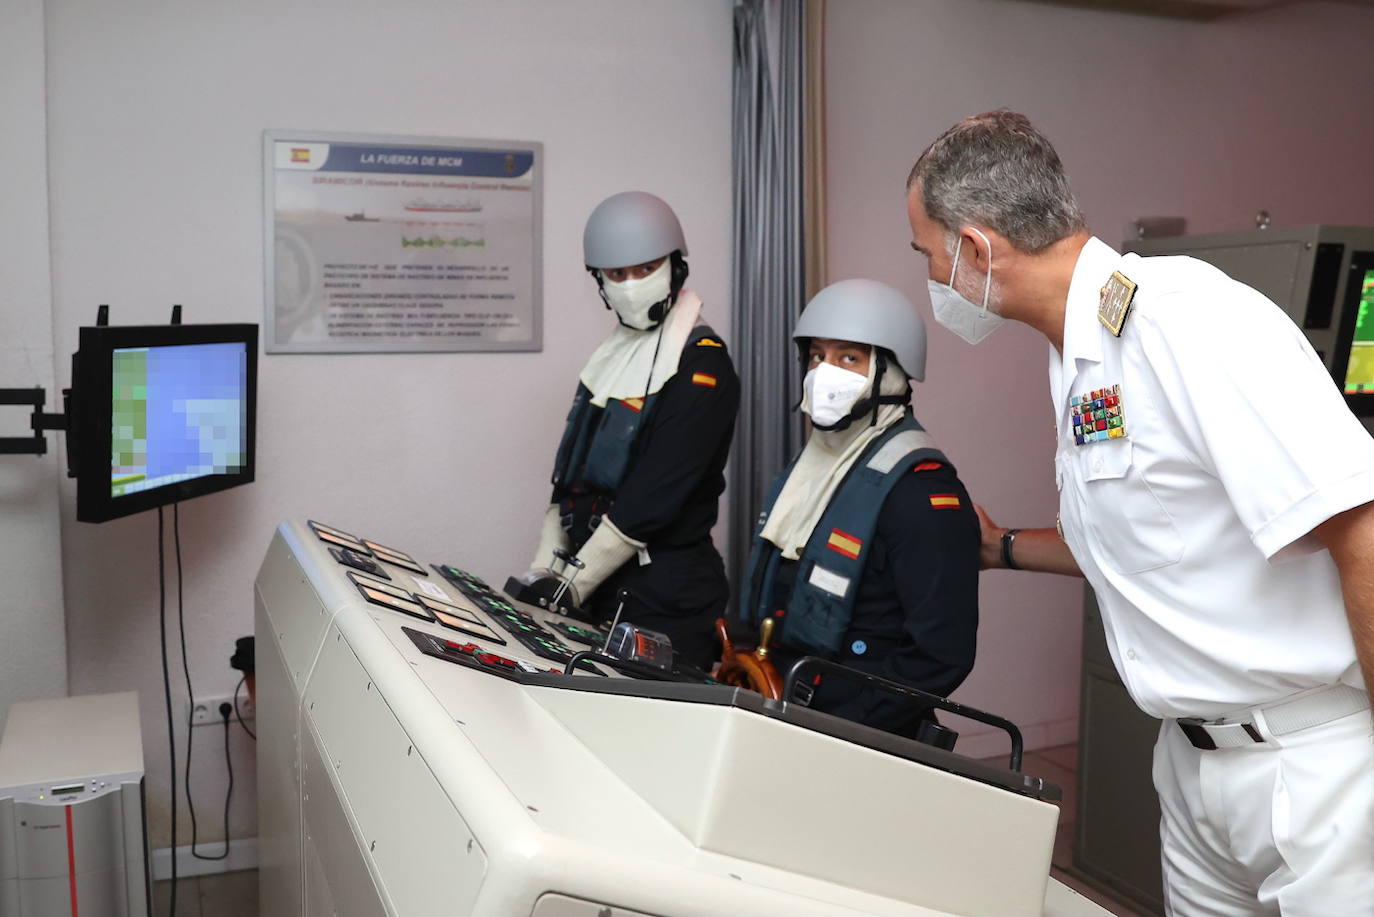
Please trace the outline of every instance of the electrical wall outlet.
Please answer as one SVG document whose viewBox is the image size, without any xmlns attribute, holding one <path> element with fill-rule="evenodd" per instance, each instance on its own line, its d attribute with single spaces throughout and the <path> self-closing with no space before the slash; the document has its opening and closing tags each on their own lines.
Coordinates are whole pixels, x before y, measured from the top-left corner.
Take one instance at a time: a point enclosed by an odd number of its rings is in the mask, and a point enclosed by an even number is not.
<svg viewBox="0 0 1374 917">
<path fill-rule="evenodd" d="M 207 696 L 195 700 L 188 704 L 188 719 L 191 726 L 221 725 L 223 721 L 220 712 L 221 704 L 226 703 L 230 705 L 229 722 L 235 724 L 239 715 L 246 723 L 254 718 L 254 706 L 246 692 L 241 692 L 238 697 L 238 717 L 233 711 L 234 698 L 231 694 Z"/>
</svg>

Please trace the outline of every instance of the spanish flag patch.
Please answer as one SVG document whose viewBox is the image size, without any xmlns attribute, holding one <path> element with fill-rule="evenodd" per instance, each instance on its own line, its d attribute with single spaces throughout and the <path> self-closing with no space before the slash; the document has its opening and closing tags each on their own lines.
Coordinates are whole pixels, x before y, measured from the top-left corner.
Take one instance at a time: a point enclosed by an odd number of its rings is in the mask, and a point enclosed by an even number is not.
<svg viewBox="0 0 1374 917">
<path fill-rule="evenodd" d="M 934 470 L 942 467 L 942 463 L 934 461 L 926 461 L 918 464 L 912 468 L 913 472 L 918 472 Z"/>
<path fill-rule="evenodd" d="M 961 503 L 959 496 L 955 494 L 932 494 L 930 497 L 930 505 L 936 509 L 961 508 Z"/>
<path fill-rule="evenodd" d="M 827 541 L 827 546 L 846 557 L 857 559 L 863 543 L 861 540 L 838 529 L 833 529 Z"/>
<path fill-rule="evenodd" d="M 639 397 L 631 397 L 633 398 L 622 399 L 622 403 L 631 410 L 637 413 L 642 411 L 644 404 L 644 399 Z"/>
<path fill-rule="evenodd" d="M 702 337 L 695 345 L 699 347 L 708 347 L 723 348 L 724 344 L 720 341 L 709 337 Z"/>
<path fill-rule="evenodd" d="M 718 381 L 716 376 L 698 372 L 692 374 L 691 381 L 693 384 L 707 387 L 715 387 Z"/>
</svg>

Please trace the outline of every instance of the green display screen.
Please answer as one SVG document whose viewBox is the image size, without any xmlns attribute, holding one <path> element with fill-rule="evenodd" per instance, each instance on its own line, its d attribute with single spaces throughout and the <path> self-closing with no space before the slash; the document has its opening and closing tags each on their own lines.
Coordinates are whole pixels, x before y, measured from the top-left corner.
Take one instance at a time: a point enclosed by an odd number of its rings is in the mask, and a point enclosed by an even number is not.
<svg viewBox="0 0 1374 917">
<path fill-rule="evenodd" d="M 1350 355 L 1347 363 L 1343 388 L 1346 394 L 1374 394 L 1374 269 L 1366 271 L 1362 281 L 1355 328 L 1353 334 Z"/>
</svg>

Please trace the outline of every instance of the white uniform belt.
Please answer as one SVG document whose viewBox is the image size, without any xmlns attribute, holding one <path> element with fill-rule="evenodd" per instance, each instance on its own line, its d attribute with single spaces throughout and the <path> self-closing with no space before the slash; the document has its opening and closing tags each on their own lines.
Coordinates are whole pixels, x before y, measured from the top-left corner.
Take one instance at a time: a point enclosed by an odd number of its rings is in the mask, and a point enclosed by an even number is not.
<svg viewBox="0 0 1374 917">
<path fill-rule="evenodd" d="M 1239 714 L 1208 723 L 1196 718 L 1179 719 L 1178 723 L 1194 746 L 1204 749 L 1240 747 L 1265 742 L 1261 727 L 1271 735 L 1280 736 L 1327 723 L 1369 707 L 1367 692 L 1342 683 L 1338 683 L 1254 708 Z"/>
</svg>

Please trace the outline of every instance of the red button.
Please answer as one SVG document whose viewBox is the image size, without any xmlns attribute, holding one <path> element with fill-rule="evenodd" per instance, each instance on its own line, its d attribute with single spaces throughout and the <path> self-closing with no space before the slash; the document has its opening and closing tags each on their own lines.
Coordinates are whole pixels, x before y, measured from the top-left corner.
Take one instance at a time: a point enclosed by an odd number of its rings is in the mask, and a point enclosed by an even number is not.
<svg viewBox="0 0 1374 917">
<path fill-rule="evenodd" d="M 514 667 L 515 661 L 493 653 L 483 652 L 479 652 L 474 655 L 480 662 L 490 665 L 497 665 L 509 667 Z"/>
</svg>

